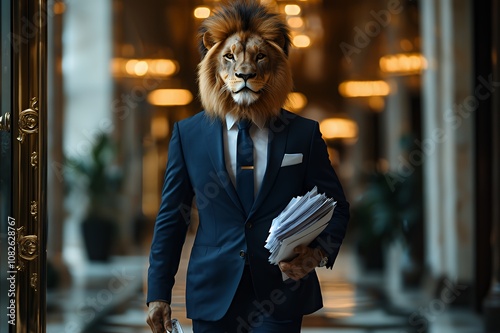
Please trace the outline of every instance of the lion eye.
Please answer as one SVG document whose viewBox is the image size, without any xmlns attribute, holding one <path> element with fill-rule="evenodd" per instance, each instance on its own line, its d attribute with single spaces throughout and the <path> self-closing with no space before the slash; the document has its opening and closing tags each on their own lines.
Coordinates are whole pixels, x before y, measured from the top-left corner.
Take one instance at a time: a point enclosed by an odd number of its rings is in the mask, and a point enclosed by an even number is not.
<svg viewBox="0 0 500 333">
<path fill-rule="evenodd" d="M 234 55 L 232 53 L 228 53 L 224 55 L 225 58 L 231 60 L 235 59 L 234 58 Z"/>
<path fill-rule="evenodd" d="M 257 54 L 256 58 L 257 60 L 261 60 L 265 58 L 266 56 L 266 55 L 262 53 L 258 53 L 260 54 Z"/>
</svg>

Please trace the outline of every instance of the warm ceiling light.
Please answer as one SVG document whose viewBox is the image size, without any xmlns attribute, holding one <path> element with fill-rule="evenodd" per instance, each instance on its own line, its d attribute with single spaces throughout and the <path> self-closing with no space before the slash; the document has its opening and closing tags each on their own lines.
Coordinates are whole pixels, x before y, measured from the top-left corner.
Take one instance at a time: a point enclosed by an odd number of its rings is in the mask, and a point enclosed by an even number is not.
<svg viewBox="0 0 500 333">
<path fill-rule="evenodd" d="M 427 60 L 422 54 L 416 53 L 406 53 L 402 54 L 388 55 L 380 58 L 379 64 L 382 71 L 387 73 L 398 74 L 413 74 L 418 73 L 427 68 L 428 64 Z"/>
<path fill-rule="evenodd" d="M 150 61 L 150 70 L 153 75 L 164 76 L 168 76 L 172 75 L 176 73 L 178 67 L 176 63 L 176 62 L 173 61 L 168 59 L 156 59 Z"/>
<path fill-rule="evenodd" d="M 297 92 L 293 92 L 288 95 L 288 99 L 285 108 L 293 112 L 299 112 L 304 109 L 304 108 L 307 104 L 307 98 L 304 94 Z"/>
<path fill-rule="evenodd" d="M 403 51 L 408 52 L 412 51 L 414 46 L 413 47 L 413 43 L 410 40 L 406 39 L 402 39 L 400 42 L 400 47 L 401 47 Z"/>
<path fill-rule="evenodd" d="M 115 76 L 121 76 L 142 77 L 146 75 L 153 77 L 166 77 L 174 75 L 178 72 L 179 66 L 176 61 L 168 59 L 134 59 L 114 58 L 111 63 L 111 68 Z"/>
<path fill-rule="evenodd" d="M 115 58 L 111 60 L 111 70 L 113 74 L 117 75 L 121 74 L 122 68 L 122 63 L 121 59 L 117 58 Z"/>
<path fill-rule="evenodd" d="M 379 96 L 373 96 L 368 99 L 368 104 L 373 111 L 378 112 L 382 112 L 385 107 L 385 101 L 383 97 Z"/>
<path fill-rule="evenodd" d="M 210 16 L 211 12 L 210 8 L 206 7 L 197 7 L 194 11 L 194 16 L 199 19 L 202 19 L 207 18 Z"/>
<path fill-rule="evenodd" d="M 299 15 L 301 11 L 301 7 L 297 5 L 290 4 L 285 6 L 285 13 L 288 15 L 292 16 Z"/>
<path fill-rule="evenodd" d="M 296 29 L 300 28 L 304 26 L 304 22 L 302 18 L 300 17 L 289 17 L 287 21 L 289 26 L 292 28 Z"/>
<path fill-rule="evenodd" d="M 141 60 L 136 63 L 134 67 L 134 72 L 136 76 L 145 76 L 148 71 L 149 66 L 147 61 Z"/>
<path fill-rule="evenodd" d="M 389 84 L 384 81 L 381 80 L 377 81 L 348 81 L 344 82 L 339 85 L 339 91 L 342 96 L 347 97 L 361 97 L 382 96 L 386 96 L 390 94 L 391 90 Z"/>
<path fill-rule="evenodd" d="M 322 134 L 325 139 L 356 139 L 358 136 L 358 126 L 356 122 L 352 120 L 344 118 L 330 118 L 323 120 L 320 124 L 320 130 Z"/>
<path fill-rule="evenodd" d="M 310 38 L 306 35 L 298 35 L 293 38 L 293 45 L 299 48 L 305 48 L 310 46 L 311 42 Z"/>
<path fill-rule="evenodd" d="M 53 6 L 53 13 L 57 15 L 63 14 L 65 12 L 66 8 L 65 4 L 62 2 L 55 2 Z"/>
<path fill-rule="evenodd" d="M 130 75 L 135 75 L 135 67 L 136 65 L 139 61 L 135 59 L 131 59 L 126 62 L 125 67 L 126 73 Z"/>
<path fill-rule="evenodd" d="M 160 106 L 171 106 L 188 105 L 193 99 L 193 95 L 189 90 L 181 89 L 158 89 L 149 93 L 147 100 L 150 104 Z"/>
<path fill-rule="evenodd" d="M 126 73 L 132 76 L 144 76 L 148 71 L 149 66 L 147 62 L 143 60 L 140 61 L 136 59 L 132 59 L 127 61 L 125 65 L 125 69 Z"/>
<path fill-rule="evenodd" d="M 169 132 L 169 124 L 167 118 L 157 116 L 152 119 L 151 126 L 151 134 L 153 138 L 158 139 L 163 139 L 167 137 Z"/>
</svg>

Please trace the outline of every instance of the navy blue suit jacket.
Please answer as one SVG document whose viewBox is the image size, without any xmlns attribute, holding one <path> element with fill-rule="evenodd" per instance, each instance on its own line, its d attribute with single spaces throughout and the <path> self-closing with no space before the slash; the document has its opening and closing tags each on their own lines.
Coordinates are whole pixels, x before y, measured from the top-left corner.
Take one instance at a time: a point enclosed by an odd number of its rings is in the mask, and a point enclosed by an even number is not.
<svg viewBox="0 0 500 333">
<path fill-rule="evenodd" d="M 217 320 L 223 317 L 231 303 L 244 269 L 245 259 L 241 255 L 243 250 L 249 262 L 256 295 L 263 306 L 272 311 L 275 317 L 282 318 L 311 313 L 322 307 L 322 297 L 317 277 L 314 271 L 298 282 L 290 279 L 284 282 L 279 267 L 268 262 L 269 252 L 264 246 L 272 220 L 279 214 L 294 196 L 302 195 L 317 185 L 319 192 L 334 198 L 338 203 L 328 227 L 310 246 L 322 248 L 329 257 L 328 267 L 332 266 L 344 237 L 349 217 L 349 207 L 338 179 L 330 163 L 326 147 L 316 122 L 282 110 L 280 116 L 269 123 L 268 164 L 262 184 L 250 213 L 246 215 L 226 170 L 223 148 L 223 125 L 221 121 L 211 119 L 203 112 L 175 124 L 170 142 L 168 161 L 162 196 L 161 206 L 156 221 L 150 256 L 147 303 L 157 300 L 171 301 L 171 294 L 190 217 L 191 204 L 194 196 L 199 215 L 199 225 L 192 250 L 187 274 L 186 295 L 187 316 L 199 320 Z M 303 153 L 303 162 L 295 165 L 280 167 L 285 154 Z"/>
</svg>

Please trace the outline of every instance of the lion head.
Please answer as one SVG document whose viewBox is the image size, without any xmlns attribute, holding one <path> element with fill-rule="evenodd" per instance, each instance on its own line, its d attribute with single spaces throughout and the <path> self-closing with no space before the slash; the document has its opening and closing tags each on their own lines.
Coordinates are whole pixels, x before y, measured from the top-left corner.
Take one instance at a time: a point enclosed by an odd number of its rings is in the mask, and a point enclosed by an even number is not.
<svg viewBox="0 0 500 333">
<path fill-rule="evenodd" d="M 217 10 L 201 24 L 199 36 L 202 59 L 198 67 L 199 95 L 206 113 L 213 117 L 224 119 L 227 113 L 232 112 L 237 118 L 258 119 L 268 119 L 279 114 L 281 108 L 284 104 L 293 85 L 290 66 L 288 60 L 288 52 L 290 45 L 289 29 L 278 15 L 256 1 L 248 0 L 231 1 Z"/>
</svg>

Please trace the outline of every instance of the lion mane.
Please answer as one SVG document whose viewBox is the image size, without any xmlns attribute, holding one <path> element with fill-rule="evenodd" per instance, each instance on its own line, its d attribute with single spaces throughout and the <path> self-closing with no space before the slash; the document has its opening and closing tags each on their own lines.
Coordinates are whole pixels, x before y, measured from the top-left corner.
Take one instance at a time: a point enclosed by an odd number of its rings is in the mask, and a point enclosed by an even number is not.
<svg viewBox="0 0 500 333">
<path fill-rule="evenodd" d="M 268 120 L 278 115 L 293 87 L 292 77 L 288 57 L 290 43 L 290 31 L 280 16 L 267 7 L 254 0 L 239 0 L 235 1 L 227 1 L 209 17 L 203 21 L 199 30 L 199 47 L 202 59 L 198 66 L 199 97 L 206 113 L 211 117 L 224 120 L 227 113 L 232 112 L 238 119 L 261 119 Z"/>
</svg>

